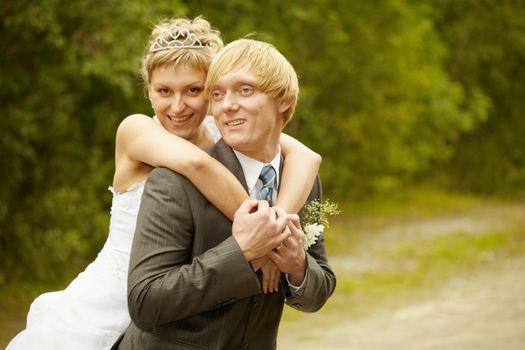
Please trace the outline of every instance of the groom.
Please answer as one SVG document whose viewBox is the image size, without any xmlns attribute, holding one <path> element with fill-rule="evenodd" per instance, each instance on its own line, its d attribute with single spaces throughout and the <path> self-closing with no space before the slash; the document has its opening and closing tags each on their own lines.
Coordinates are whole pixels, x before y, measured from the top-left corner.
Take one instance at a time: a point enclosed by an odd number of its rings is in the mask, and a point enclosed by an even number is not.
<svg viewBox="0 0 525 350">
<path fill-rule="evenodd" d="M 281 130 L 293 115 L 298 95 L 297 76 L 292 66 L 273 46 L 262 42 L 244 39 L 232 42 L 219 53 L 210 67 L 205 88 L 211 100 L 215 120 L 223 137 L 209 153 L 226 166 L 240 181 L 254 199 L 245 201 L 235 215 L 233 224 L 214 207 L 206 199 L 185 177 L 166 169 L 158 168 L 151 173 L 145 187 L 132 249 L 128 285 L 128 300 L 132 323 L 114 348 L 123 349 L 275 349 L 278 328 L 284 303 L 301 311 L 312 312 L 321 308 L 335 289 L 335 276 L 327 262 L 323 237 L 305 253 L 303 246 L 304 235 L 293 216 L 269 205 L 275 203 L 281 159 L 279 144 Z M 268 255 L 285 275 L 281 283 L 283 293 L 263 294 L 257 272 L 257 259 Z M 322 192 L 317 179 L 308 200 L 319 198 Z"/>
</svg>

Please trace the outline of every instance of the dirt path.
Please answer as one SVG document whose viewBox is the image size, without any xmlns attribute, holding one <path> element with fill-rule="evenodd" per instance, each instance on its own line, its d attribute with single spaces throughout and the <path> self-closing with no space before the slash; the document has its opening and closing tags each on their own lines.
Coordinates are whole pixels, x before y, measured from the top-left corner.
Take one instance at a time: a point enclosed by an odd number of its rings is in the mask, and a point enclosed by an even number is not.
<svg viewBox="0 0 525 350">
<path fill-rule="evenodd" d="M 439 289 L 431 292 L 429 297 L 416 303 L 408 303 L 404 306 L 362 319 L 350 319 L 325 329 L 314 339 L 305 340 L 293 335 L 280 335 L 279 349 L 310 349 L 395 350 L 453 349 L 458 350 L 525 350 L 525 257 L 507 261 L 489 271 L 484 271 L 468 277 L 449 281 Z"/>
<path fill-rule="evenodd" d="M 404 301 L 397 307 L 381 308 L 367 316 L 357 317 L 345 317 L 336 320 L 316 314 L 308 315 L 308 322 L 303 328 L 292 327 L 279 334 L 279 349 L 308 349 L 393 350 L 521 350 L 525 349 L 525 255 L 496 261 L 469 275 L 450 279 L 437 288 L 419 291 L 416 298 Z M 505 218 L 524 218 L 525 207 L 519 206 L 493 211 L 489 215 L 483 210 L 458 218 L 434 219 L 411 224 L 401 227 L 393 227 L 376 234 L 387 239 L 374 239 L 372 244 L 393 244 L 397 240 L 405 240 L 420 234 L 445 234 L 457 231 L 472 234 L 485 232 L 503 227 Z M 342 274 L 381 268 L 382 262 L 375 261 L 369 257 L 357 255 L 353 257 L 336 257 L 332 263 L 335 271 Z"/>
</svg>

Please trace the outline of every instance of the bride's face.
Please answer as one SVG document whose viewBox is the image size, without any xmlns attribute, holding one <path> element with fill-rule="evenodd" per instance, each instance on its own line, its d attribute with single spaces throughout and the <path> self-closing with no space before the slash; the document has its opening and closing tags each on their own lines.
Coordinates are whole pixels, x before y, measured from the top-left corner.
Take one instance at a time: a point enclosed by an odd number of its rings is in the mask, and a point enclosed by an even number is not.
<svg viewBox="0 0 525 350">
<path fill-rule="evenodd" d="M 206 73 L 186 65 L 182 65 L 175 68 L 162 66 L 155 69 L 150 76 L 149 95 L 155 114 L 165 129 L 178 136 L 190 141 L 197 135 L 197 131 L 206 115 L 208 108 L 208 102 L 203 91 L 206 77 Z"/>
</svg>

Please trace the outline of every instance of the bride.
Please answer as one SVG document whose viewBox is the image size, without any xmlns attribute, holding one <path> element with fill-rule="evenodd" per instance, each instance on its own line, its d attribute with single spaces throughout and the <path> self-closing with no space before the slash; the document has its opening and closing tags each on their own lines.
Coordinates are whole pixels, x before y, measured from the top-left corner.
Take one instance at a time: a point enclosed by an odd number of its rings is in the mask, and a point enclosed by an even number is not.
<svg viewBox="0 0 525 350">
<path fill-rule="evenodd" d="M 8 344 L 7 350 L 28 349 L 109 349 L 130 322 L 127 306 L 127 272 L 131 245 L 145 180 L 154 167 L 166 167 L 185 175 L 218 208 L 231 219 L 243 200 L 248 196 L 236 178 L 225 168 L 201 149 L 213 145 L 220 137 L 212 118 L 206 116 L 208 104 L 203 90 L 207 71 L 214 54 L 223 47 L 219 33 L 204 19 L 198 17 L 192 20 L 178 19 L 160 23 L 154 28 L 142 62 L 142 76 L 155 114 L 153 118 L 137 114 L 129 116 L 122 121 L 116 133 L 115 172 L 110 190 L 113 194 L 108 239 L 95 260 L 63 290 L 43 294 L 34 300 L 27 317 L 27 327 Z M 297 212 L 305 201 L 317 173 L 321 161 L 319 156 L 291 137 L 284 135 L 281 140 L 282 153 L 285 157 L 281 188 L 277 205 L 289 212 Z M 269 260 L 263 268 L 263 292 L 277 291 L 279 272 Z"/>
</svg>

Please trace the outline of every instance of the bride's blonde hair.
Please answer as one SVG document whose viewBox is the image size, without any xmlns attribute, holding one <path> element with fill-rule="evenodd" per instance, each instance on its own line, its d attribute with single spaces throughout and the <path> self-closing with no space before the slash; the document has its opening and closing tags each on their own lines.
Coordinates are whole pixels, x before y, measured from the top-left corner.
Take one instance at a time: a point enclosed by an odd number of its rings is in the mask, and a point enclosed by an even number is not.
<svg viewBox="0 0 525 350">
<path fill-rule="evenodd" d="M 214 56 L 224 45 L 220 36 L 220 32 L 211 27 L 210 23 L 200 16 L 193 19 L 180 18 L 168 20 L 164 20 L 157 24 L 152 31 L 151 36 L 141 61 L 141 73 L 145 86 L 145 91 L 146 95 L 149 85 L 152 72 L 159 67 L 166 67 L 175 69 L 179 66 L 184 65 L 188 65 L 192 68 L 207 73 L 209 67 Z"/>
</svg>

